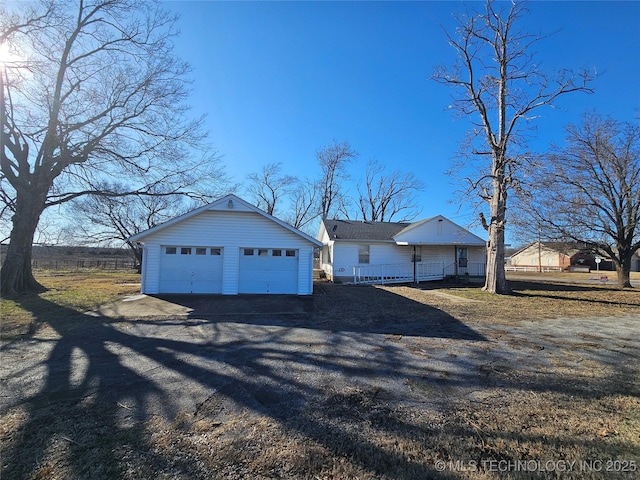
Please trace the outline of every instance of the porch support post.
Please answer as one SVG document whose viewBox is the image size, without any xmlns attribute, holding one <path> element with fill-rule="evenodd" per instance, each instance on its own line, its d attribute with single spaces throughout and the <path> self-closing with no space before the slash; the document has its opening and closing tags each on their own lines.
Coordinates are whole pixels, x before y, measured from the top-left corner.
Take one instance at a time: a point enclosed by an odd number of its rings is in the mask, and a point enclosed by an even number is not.
<svg viewBox="0 0 640 480">
<path fill-rule="evenodd" d="M 454 271 L 456 282 L 457 284 L 458 278 L 458 248 L 456 244 L 454 247 Z"/>
<path fill-rule="evenodd" d="M 416 247 L 414 244 L 413 249 L 412 259 L 413 261 L 413 280 L 414 284 L 417 284 L 418 283 L 417 274 L 416 255 Z"/>
</svg>

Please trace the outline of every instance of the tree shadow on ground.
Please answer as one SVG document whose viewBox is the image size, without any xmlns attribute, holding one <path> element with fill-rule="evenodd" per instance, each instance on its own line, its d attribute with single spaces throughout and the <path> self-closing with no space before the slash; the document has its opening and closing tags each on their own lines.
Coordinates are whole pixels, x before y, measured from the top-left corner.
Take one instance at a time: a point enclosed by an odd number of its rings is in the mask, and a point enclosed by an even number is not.
<svg viewBox="0 0 640 480">
<path fill-rule="evenodd" d="M 486 339 L 443 312 L 379 291 L 353 289 L 312 301 L 313 309 L 301 302 L 303 312 L 283 316 L 271 313 L 200 317 L 197 307 L 185 321 L 115 319 L 83 315 L 41 299 L 32 307 L 39 322 L 47 327 L 32 339 L 3 345 L 3 361 L 13 358 L 19 365 L 4 379 L 9 395 L 3 413 L 21 416 L 3 448 L 2 478 L 42 478 L 55 471 L 71 478 L 155 478 L 163 474 L 178 478 L 223 478 L 226 471 L 213 472 L 204 464 L 184 455 L 167 455 L 158 449 L 147 427 L 149 419 L 173 421 L 185 407 L 196 413 L 214 399 L 226 402 L 226 414 L 219 421 L 228 421 L 236 409 L 267 417 L 295 436 L 309 439 L 369 475 L 390 478 L 459 478 L 454 474 L 436 471 L 431 459 L 403 453 L 402 449 L 389 448 L 386 439 L 363 436 L 361 422 L 369 422 L 382 435 L 391 435 L 412 443 L 429 442 L 443 433 L 438 425 L 414 423 L 395 409 L 396 393 L 370 387 L 379 378 L 400 383 L 427 383 L 442 396 L 450 386 L 476 384 L 479 374 L 471 364 L 446 378 L 430 376 L 423 362 L 398 343 L 386 339 L 390 335 L 420 336 L 457 342 L 482 341 Z M 459 433 L 472 440 L 476 433 L 470 426 Z M 521 388 L 515 380 L 505 379 L 509 389 Z M 246 308 L 246 299 L 236 298 L 237 309 Z M 539 390 L 562 387 L 539 382 Z M 452 358 L 448 361 L 466 366 L 467 360 Z M 131 454 L 138 458 L 138 463 L 126 461 Z M 256 472 L 248 472 L 240 477 L 251 478 Z M 454 399 L 441 398 L 442 406 Z"/>
<path fill-rule="evenodd" d="M 247 324 L 329 330 L 336 332 L 345 332 L 445 338 L 460 340 L 485 341 L 483 336 L 456 318 L 439 309 L 372 286 L 325 285 L 316 285 L 316 293 L 312 296 L 278 295 L 255 295 L 233 296 L 211 295 L 157 295 L 156 298 L 184 307 L 190 318 L 201 319 L 205 318 L 240 321 Z"/>
</svg>

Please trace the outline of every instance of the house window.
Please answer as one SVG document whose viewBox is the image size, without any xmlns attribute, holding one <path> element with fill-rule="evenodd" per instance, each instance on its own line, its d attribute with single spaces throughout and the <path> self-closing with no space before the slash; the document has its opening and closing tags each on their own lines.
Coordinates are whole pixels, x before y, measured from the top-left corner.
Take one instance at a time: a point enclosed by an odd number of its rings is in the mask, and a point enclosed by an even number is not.
<svg viewBox="0 0 640 480">
<path fill-rule="evenodd" d="M 191 255 L 191 248 L 189 247 L 182 247 L 180 250 L 181 255 Z"/>
<path fill-rule="evenodd" d="M 177 248 L 175 247 L 166 247 L 165 253 L 169 255 L 175 255 L 177 252 Z"/>
<path fill-rule="evenodd" d="M 269 256 L 268 255 L 268 250 L 266 249 L 258 249 L 258 256 L 263 257 Z"/>
<path fill-rule="evenodd" d="M 206 255 L 207 248 L 196 248 L 195 250 L 195 254 L 198 255 Z"/>
<path fill-rule="evenodd" d="M 286 250 L 286 257 L 295 257 L 296 255 L 296 250 Z"/>
<path fill-rule="evenodd" d="M 358 263 L 364 264 L 368 264 L 370 260 L 369 245 L 358 245 Z"/>
<path fill-rule="evenodd" d="M 243 251 L 244 256 L 253 256 L 254 254 L 254 249 L 250 249 L 245 248 Z"/>
<path fill-rule="evenodd" d="M 273 249 L 275 250 L 272 250 L 272 256 L 275 257 L 281 257 L 282 255 L 282 250 L 277 249 Z"/>
<path fill-rule="evenodd" d="M 215 256 L 220 256 L 221 254 L 221 249 L 219 248 L 211 248 L 210 251 L 210 255 Z"/>
<path fill-rule="evenodd" d="M 462 268 L 466 268 L 468 264 L 468 252 L 467 248 L 459 248 L 458 251 L 458 266 Z"/>
<path fill-rule="evenodd" d="M 412 253 L 413 258 L 413 262 L 421 262 L 422 260 L 422 247 L 420 246 L 415 246 Z"/>
</svg>

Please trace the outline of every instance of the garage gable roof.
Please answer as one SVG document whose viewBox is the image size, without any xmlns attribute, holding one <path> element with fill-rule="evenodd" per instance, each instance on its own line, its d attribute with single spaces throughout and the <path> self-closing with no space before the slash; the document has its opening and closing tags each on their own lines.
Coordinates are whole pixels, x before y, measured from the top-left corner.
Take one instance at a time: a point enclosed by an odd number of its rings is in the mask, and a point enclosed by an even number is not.
<svg viewBox="0 0 640 480">
<path fill-rule="evenodd" d="M 233 194 L 229 194 L 213 202 L 179 216 L 173 218 L 165 222 L 130 237 L 129 241 L 141 242 L 144 238 L 196 216 L 204 212 L 210 211 L 241 212 L 251 212 L 259 214 L 295 234 L 303 238 L 316 246 L 321 247 L 322 243 L 281 220 L 267 213 Z"/>
</svg>

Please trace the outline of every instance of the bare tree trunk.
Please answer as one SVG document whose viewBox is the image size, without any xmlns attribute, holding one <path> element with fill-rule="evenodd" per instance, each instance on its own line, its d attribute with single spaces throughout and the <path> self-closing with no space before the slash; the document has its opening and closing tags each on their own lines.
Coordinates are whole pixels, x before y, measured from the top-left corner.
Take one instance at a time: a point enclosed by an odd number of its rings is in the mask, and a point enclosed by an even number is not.
<svg viewBox="0 0 640 480">
<path fill-rule="evenodd" d="M 504 265 L 504 228 L 501 232 L 498 228 L 492 228 L 489 232 L 489 240 L 487 244 L 487 263 L 486 280 L 483 289 L 488 292 L 501 294 L 510 292 L 505 274 Z"/>
<path fill-rule="evenodd" d="M 631 288 L 633 287 L 630 281 L 631 260 L 631 256 L 628 255 L 621 259 L 623 263 L 614 262 L 617 274 L 618 285 L 620 289 L 627 288 Z"/>
<path fill-rule="evenodd" d="M 10 236 L 10 242 L 7 250 L 7 254 L 0 273 L 1 283 L 1 292 L 3 296 L 15 296 L 19 293 L 45 291 L 44 287 L 36 281 L 33 275 L 31 265 L 33 240 L 42 210 L 35 202 L 26 201 L 19 194 L 16 204 L 16 212 L 13 219 L 13 226 Z"/>
<path fill-rule="evenodd" d="M 490 204 L 491 218 L 488 224 L 482 215 L 481 220 L 488 233 L 486 273 L 486 278 L 483 290 L 492 293 L 497 293 L 501 294 L 511 292 L 506 279 L 504 266 L 505 248 L 505 219 L 507 200 L 507 186 L 504 178 L 503 169 L 494 167 L 493 184 L 493 194 L 490 200 Z"/>
</svg>

